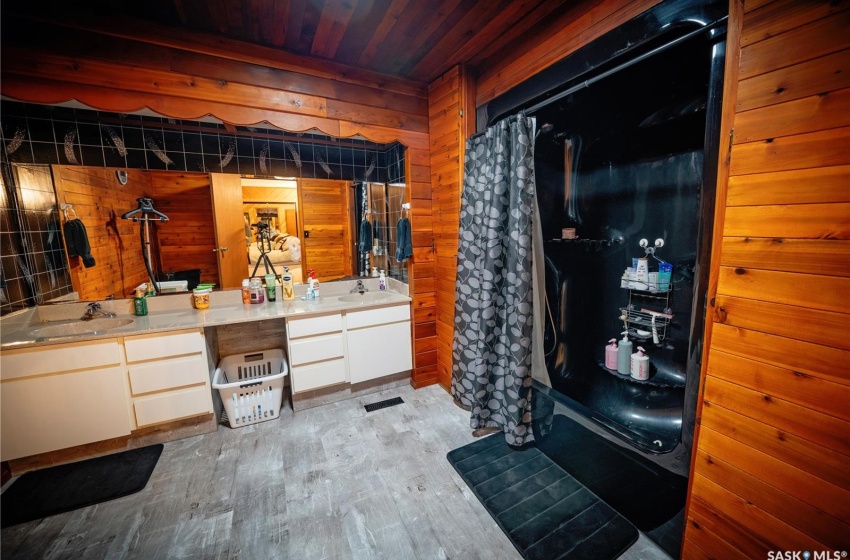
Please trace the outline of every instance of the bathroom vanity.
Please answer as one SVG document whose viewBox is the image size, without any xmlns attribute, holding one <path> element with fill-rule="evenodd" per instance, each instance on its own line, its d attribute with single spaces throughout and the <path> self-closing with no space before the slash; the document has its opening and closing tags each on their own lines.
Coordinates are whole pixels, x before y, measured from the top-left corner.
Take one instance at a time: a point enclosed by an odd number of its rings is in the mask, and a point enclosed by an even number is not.
<svg viewBox="0 0 850 560">
<path fill-rule="evenodd" d="M 324 295 L 317 301 L 281 301 L 258 305 L 242 305 L 238 291 L 215 292 L 210 310 L 189 309 L 185 296 L 162 296 L 152 299 L 150 315 L 132 318 L 120 312 L 116 327 L 86 332 L 77 318 L 46 321 L 50 311 L 39 307 L 6 321 L 4 317 L 0 378 L 2 461 L 6 461 L 132 435 L 135 431 L 193 418 L 209 417 L 218 411 L 211 385 L 215 365 L 220 358 L 216 331 L 219 326 L 263 322 L 285 329 L 293 408 L 299 409 L 383 389 L 388 385 L 406 382 L 412 367 L 410 297 L 393 291 L 349 295 L 347 283 L 323 284 Z M 127 303 L 118 301 L 107 304 L 118 311 Z M 55 306 L 67 315 L 72 315 L 71 306 Z"/>
</svg>

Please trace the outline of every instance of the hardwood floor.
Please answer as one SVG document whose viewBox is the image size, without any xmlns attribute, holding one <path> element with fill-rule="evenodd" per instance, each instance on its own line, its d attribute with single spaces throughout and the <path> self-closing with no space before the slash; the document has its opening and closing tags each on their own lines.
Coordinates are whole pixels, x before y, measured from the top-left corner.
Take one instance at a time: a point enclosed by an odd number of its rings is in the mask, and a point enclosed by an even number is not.
<svg viewBox="0 0 850 560">
<path fill-rule="evenodd" d="M 414 391 L 408 386 L 293 413 L 287 407 L 280 420 L 233 430 L 221 425 L 217 432 L 168 443 L 147 487 L 137 494 L 65 514 L 4 529 L 0 535 L 1 558 L 131 558 L 358 559 L 362 558 L 419 559 L 521 559 L 509 540 L 447 462 L 446 452 L 472 441 L 467 413 L 453 405 L 449 396 L 436 385 Z M 623 557 L 627 559 L 668 558 L 643 536 Z M 401 395 L 405 404 L 367 413 L 362 405 Z"/>
</svg>

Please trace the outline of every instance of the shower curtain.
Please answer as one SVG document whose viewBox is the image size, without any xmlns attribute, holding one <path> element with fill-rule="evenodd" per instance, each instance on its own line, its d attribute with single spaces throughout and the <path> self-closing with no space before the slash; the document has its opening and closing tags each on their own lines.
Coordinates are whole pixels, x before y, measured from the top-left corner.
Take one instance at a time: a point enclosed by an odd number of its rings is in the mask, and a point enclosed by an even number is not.
<svg viewBox="0 0 850 560">
<path fill-rule="evenodd" d="M 452 395 L 461 405 L 471 408 L 471 428 L 497 428 L 504 432 L 508 443 L 517 446 L 532 441 L 530 391 L 533 324 L 532 251 L 532 229 L 535 188 L 533 159 L 534 119 L 521 113 L 497 123 L 484 132 L 467 140 L 460 217 L 452 375 Z"/>
</svg>

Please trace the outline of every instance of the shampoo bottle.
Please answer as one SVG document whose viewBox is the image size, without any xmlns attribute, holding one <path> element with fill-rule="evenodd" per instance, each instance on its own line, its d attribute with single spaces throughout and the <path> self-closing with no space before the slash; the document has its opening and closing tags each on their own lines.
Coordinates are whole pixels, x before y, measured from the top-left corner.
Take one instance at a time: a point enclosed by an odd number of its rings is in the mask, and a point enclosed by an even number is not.
<svg viewBox="0 0 850 560">
<path fill-rule="evenodd" d="M 628 338 L 628 331 L 622 332 L 623 338 L 619 343 L 618 350 L 617 370 L 619 374 L 630 375 L 630 364 L 631 352 L 633 344 Z"/>
<path fill-rule="evenodd" d="M 618 367 L 618 351 L 616 339 L 612 338 L 609 343 L 605 348 L 605 367 L 612 370 L 616 370 Z"/>
<path fill-rule="evenodd" d="M 649 357 L 644 354 L 644 348 L 638 346 L 637 352 L 631 355 L 631 377 L 638 380 L 647 380 L 649 377 Z"/>
</svg>

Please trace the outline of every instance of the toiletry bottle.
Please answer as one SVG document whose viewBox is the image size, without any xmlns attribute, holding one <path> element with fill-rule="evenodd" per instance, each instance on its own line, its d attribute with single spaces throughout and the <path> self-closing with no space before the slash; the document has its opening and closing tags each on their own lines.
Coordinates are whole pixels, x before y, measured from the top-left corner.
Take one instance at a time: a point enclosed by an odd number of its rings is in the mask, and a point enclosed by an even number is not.
<svg viewBox="0 0 850 560">
<path fill-rule="evenodd" d="M 292 279 L 288 267 L 284 267 L 284 274 L 282 280 L 282 284 L 281 288 L 283 293 L 283 300 L 294 300 L 294 291 Z"/>
<path fill-rule="evenodd" d="M 613 338 L 609 340 L 609 344 L 605 348 L 605 367 L 612 370 L 616 370 L 618 367 L 618 351 L 616 339 Z"/>
<path fill-rule="evenodd" d="M 618 364 L 617 371 L 621 374 L 626 375 L 630 375 L 630 364 L 631 352 L 633 344 L 628 338 L 628 331 L 622 332 L 623 338 L 619 343 L 618 350 Z"/>
<path fill-rule="evenodd" d="M 644 348 L 640 347 L 637 347 L 637 352 L 631 355 L 631 362 L 630 367 L 631 373 L 631 377 L 638 380 L 647 380 L 649 377 L 649 357 L 644 354 Z"/>
<path fill-rule="evenodd" d="M 314 272 L 312 268 L 307 271 L 306 288 L 306 299 L 311 300 L 315 298 L 313 291 L 312 277 Z"/>
<path fill-rule="evenodd" d="M 266 297 L 269 302 L 273 302 L 276 301 L 276 284 L 277 280 L 274 274 L 266 274 L 264 278 L 265 279 L 266 293 Z"/>
<path fill-rule="evenodd" d="M 636 269 L 636 280 L 644 284 L 648 283 L 648 259 L 644 257 L 638 259 L 638 263 Z"/>
<path fill-rule="evenodd" d="M 143 289 L 140 288 L 135 291 L 134 306 L 134 311 L 136 316 L 146 316 L 148 312 L 147 302 L 145 298 L 145 294 Z"/>
<path fill-rule="evenodd" d="M 152 297 L 156 295 L 155 289 L 153 283 L 153 282 L 146 284 L 146 290 L 145 297 Z"/>
<path fill-rule="evenodd" d="M 243 279 L 241 287 L 241 291 L 242 299 L 243 304 L 251 304 L 250 293 L 250 283 L 249 279 Z"/>
<path fill-rule="evenodd" d="M 370 275 L 374 278 L 378 278 L 378 276 L 379 276 L 377 267 L 372 267 L 372 275 Z"/>
<path fill-rule="evenodd" d="M 384 291 L 388 290 L 387 289 L 387 282 L 385 274 L 385 270 L 384 272 L 383 268 L 380 272 L 379 283 L 379 290 Z"/>
<path fill-rule="evenodd" d="M 311 284 L 313 299 L 319 299 L 320 295 L 319 281 L 316 276 L 316 272 L 313 270 L 311 278 Z"/>
<path fill-rule="evenodd" d="M 261 280 L 258 278 L 252 278 L 250 281 L 250 304 L 260 304 L 264 302 L 265 298 L 264 292 Z"/>
</svg>

